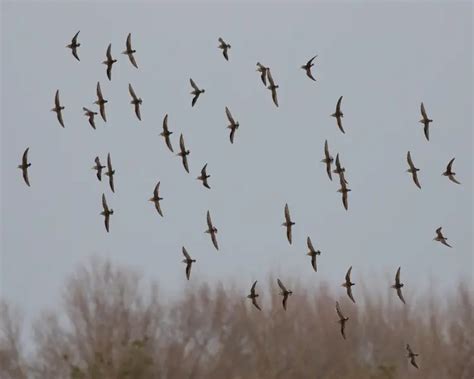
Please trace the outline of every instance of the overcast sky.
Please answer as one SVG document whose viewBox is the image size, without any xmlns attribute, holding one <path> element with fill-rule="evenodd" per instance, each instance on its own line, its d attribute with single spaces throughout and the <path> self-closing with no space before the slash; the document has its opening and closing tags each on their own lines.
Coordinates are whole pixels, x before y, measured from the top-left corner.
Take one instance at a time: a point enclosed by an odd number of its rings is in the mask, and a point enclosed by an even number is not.
<svg viewBox="0 0 474 379">
<path fill-rule="evenodd" d="M 187 285 L 181 253 L 183 244 L 196 260 L 191 280 L 233 281 L 244 288 L 271 275 L 301 280 L 316 289 L 319 282 L 327 279 L 337 292 L 348 267 L 353 264 L 353 281 L 386 287 L 400 265 L 408 302 L 417 285 L 424 286 L 436 279 L 438 290 L 450 289 L 462 278 L 472 278 L 472 175 L 473 171 L 472 138 L 472 4 L 353 4 L 186 4 L 131 3 L 17 4 L 2 1 L 1 274 L 1 293 L 31 316 L 58 303 L 65 278 L 91 255 L 110 258 L 115 262 L 130 265 L 159 282 L 164 293 L 175 296 Z M 333 155 L 340 153 L 349 183 L 349 212 L 342 207 L 337 178 L 330 182 L 321 162 L 325 138 Z M 185 172 L 179 158 L 170 152 L 159 135 L 163 117 L 167 112 L 175 151 L 182 132 L 189 150 L 190 175 Z M 91 129 L 81 107 L 93 107 L 97 80 L 107 100 L 107 124 L 97 118 L 97 130 Z M 104 162 L 109 151 L 114 165 L 116 193 L 111 192 L 106 181 L 98 182 L 91 167 L 97 154 Z M 274 106 L 255 69 L 257 60 L 270 67 L 279 89 L 280 108 Z M 292 246 L 288 244 L 282 224 L 284 204 L 288 203 L 295 223 Z M 17 166 L 26 147 L 30 147 L 30 189 L 25 185 Z M 207 234 L 205 215 L 209 208 L 217 228 L 220 251 L 216 253 Z M 322 252 L 317 273 L 312 272 L 306 246 L 307 235 Z M 130 82 L 143 100 L 141 123 L 135 118 L 127 89 Z M 107 235 L 100 214 L 102 192 L 115 212 Z M 60 90 L 66 128 L 62 130 L 51 110 L 56 89 Z M 410 180 L 405 157 L 409 149 L 420 172 L 421 191 Z M 422 100 L 432 120 L 430 143 L 424 139 L 419 110 Z M 163 219 L 148 200 L 158 179 L 161 183 Z M 233 146 L 229 143 L 225 105 L 240 124 Z M 102 63 L 108 43 L 117 62 L 109 83 Z M 139 70 L 122 54 L 127 33 L 131 32 Z M 346 135 L 337 130 L 335 118 L 330 117 L 341 94 Z M 315 84 L 298 68 L 316 53 Z M 454 170 L 463 185 L 456 185 L 441 175 L 450 159 L 455 156 Z M 64 47 L 79 29 L 79 63 Z M 206 90 L 192 109 L 189 77 Z M 212 190 L 206 190 L 196 178 L 207 161 Z M 450 249 L 432 240 L 439 225 L 454 248 Z M 217 46 L 220 35 L 232 45 L 227 63 Z"/>
</svg>

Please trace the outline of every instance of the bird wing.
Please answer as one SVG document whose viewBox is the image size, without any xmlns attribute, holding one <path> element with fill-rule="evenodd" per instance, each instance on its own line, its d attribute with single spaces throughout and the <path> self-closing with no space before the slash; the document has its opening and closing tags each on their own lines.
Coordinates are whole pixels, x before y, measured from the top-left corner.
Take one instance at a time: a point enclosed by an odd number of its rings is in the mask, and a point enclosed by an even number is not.
<svg viewBox="0 0 474 379">
<path fill-rule="evenodd" d="M 204 178 L 207 174 L 206 172 L 207 164 L 208 163 L 206 163 L 201 170 L 201 174 Z"/>
<path fill-rule="evenodd" d="M 429 125 L 427 122 L 424 126 L 424 133 L 427 140 L 429 141 Z"/>
<path fill-rule="evenodd" d="M 348 210 L 348 193 L 346 192 L 342 192 L 342 199 L 343 205 L 346 210 Z"/>
<path fill-rule="evenodd" d="M 347 286 L 349 287 L 346 287 L 347 291 L 347 294 L 351 300 L 355 303 L 355 301 L 353 297 L 352 291 L 352 287 L 351 286 Z"/>
<path fill-rule="evenodd" d="M 131 41 L 131 33 L 129 33 L 127 37 L 126 44 L 126 49 L 128 50 L 132 50 Z"/>
<path fill-rule="evenodd" d="M 208 229 L 211 230 L 213 229 L 213 226 L 211 218 L 210 213 L 211 212 L 207 211 L 207 221 Z"/>
<path fill-rule="evenodd" d="M 111 189 L 113 193 L 115 193 L 114 188 L 114 180 L 113 175 L 109 175 L 109 184 Z"/>
<path fill-rule="evenodd" d="M 283 297 L 282 305 L 283 305 L 284 310 L 286 310 L 286 306 L 288 297 L 288 294 L 284 293 L 286 294 Z"/>
<path fill-rule="evenodd" d="M 290 224 L 291 220 L 288 204 L 285 204 L 284 212 L 285 216 L 285 219 L 288 224 L 289 222 Z"/>
<path fill-rule="evenodd" d="M 211 231 L 211 237 L 213 244 L 217 251 L 218 250 L 219 250 L 218 244 L 215 232 L 213 231 Z"/>
<path fill-rule="evenodd" d="M 137 103 L 135 105 L 135 113 L 138 119 L 141 121 L 141 118 L 140 105 L 141 104 Z"/>
<path fill-rule="evenodd" d="M 223 50 L 223 54 L 224 58 L 228 61 L 229 60 L 228 57 L 228 49 L 226 46 Z"/>
<path fill-rule="evenodd" d="M 170 132 L 169 131 L 168 126 L 167 120 L 168 122 L 168 114 L 166 114 L 163 120 L 163 131 L 166 133 Z"/>
<path fill-rule="evenodd" d="M 458 180 L 457 181 L 453 175 L 449 175 L 448 178 L 452 181 L 457 184 L 461 184 Z"/>
<path fill-rule="evenodd" d="M 420 108 L 421 113 L 424 120 L 427 120 L 428 119 L 425 109 L 423 102 L 422 101 Z"/>
<path fill-rule="evenodd" d="M 405 304 L 406 304 L 402 293 L 401 288 L 397 288 L 397 294 L 401 301 Z"/>
<path fill-rule="evenodd" d="M 155 203 L 155 207 L 160 216 L 163 217 L 163 212 L 162 214 L 161 206 L 159 200 L 157 200 L 153 203 Z"/>
<path fill-rule="evenodd" d="M 250 291 L 253 296 L 255 293 L 255 289 L 257 282 L 258 281 L 255 281 L 252 286 Z"/>
<path fill-rule="evenodd" d="M 410 361 L 413 366 L 418 369 L 419 368 L 415 360 L 415 356 L 412 356 Z"/>
<path fill-rule="evenodd" d="M 106 53 L 106 56 L 108 60 L 112 60 L 113 59 L 111 53 L 111 42 L 108 46 Z"/>
<path fill-rule="evenodd" d="M 340 309 L 339 303 L 337 301 L 336 303 L 336 311 L 340 319 L 344 319 L 345 318 Z"/>
<path fill-rule="evenodd" d="M 129 92 L 134 101 L 138 100 L 138 99 L 133 88 L 131 84 L 129 82 Z"/>
<path fill-rule="evenodd" d="M 132 64 L 135 68 L 138 68 L 138 66 L 135 59 L 134 55 L 131 53 L 132 54 L 128 54 L 130 60 Z"/>
<path fill-rule="evenodd" d="M 275 88 L 272 88 L 272 98 L 274 103 L 278 108 L 279 104 L 278 103 L 277 92 Z"/>
<path fill-rule="evenodd" d="M 350 274 L 351 276 L 352 267 L 351 265 L 347 272 L 345 276 L 345 280 L 347 284 L 349 282 L 351 281 Z"/>
<path fill-rule="evenodd" d="M 154 190 L 154 192 L 153 193 L 155 198 L 158 198 L 159 196 L 159 190 L 160 182 L 158 182 L 155 187 Z"/>
<path fill-rule="evenodd" d="M 313 254 L 311 257 L 311 263 L 313 268 L 316 273 L 317 271 L 316 255 L 317 254 Z"/>
<path fill-rule="evenodd" d="M 340 96 L 340 97 L 337 102 L 336 107 L 336 113 L 340 113 L 341 101 L 342 103 L 343 96 Z"/>
<path fill-rule="evenodd" d="M 292 228 L 290 224 L 286 229 L 287 229 L 287 238 L 290 244 L 292 243 Z"/>
<path fill-rule="evenodd" d="M 330 154 L 328 146 L 328 142 L 326 139 L 325 142 L 324 149 L 325 157 L 328 161 L 330 158 Z"/>
<path fill-rule="evenodd" d="M 79 61 L 80 61 L 80 59 L 77 53 L 77 48 L 75 47 L 72 48 L 72 53 L 75 58 Z"/>
<path fill-rule="evenodd" d="M 107 167 L 110 174 L 113 170 L 113 167 L 112 166 L 110 153 L 108 153 L 107 158 Z"/>
<path fill-rule="evenodd" d="M 408 151 L 407 154 L 407 161 L 411 169 L 414 170 L 415 168 L 414 164 L 412 160 L 410 151 Z"/>
<path fill-rule="evenodd" d="M 192 264 L 192 262 L 188 262 L 186 266 L 186 277 L 188 281 L 190 279 Z"/>
<path fill-rule="evenodd" d="M 342 119 L 339 115 L 337 118 L 336 116 L 337 124 L 338 126 L 341 131 L 341 132 L 345 134 L 345 132 L 342 125 Z"/>
<path fill-rule="evenodd" d="M 187 251 L 185 247 L 183 245 L 182 249 L 182 252 L 185 257 L 187 260 L 191 260 L 191 258 Z"/>
<path fill-rule="evenodd" d="M 99 101 L 102 101 L 103 100 L 103 96 L 101 91 L 100 82 L 97 82 L 97 84 L 96 93 Z"/>
<path fill-rule="evenodd" d="M 230 141 L 233 145 L 235 132 L 236 128 L 235 127 L 231 127 L 231 130 L 229 138 L 230 138 Z"/>
<path fill-rule="evenodd" d="M 23 178 L 25 182 L 29 187 L 30 185 L 28 175 L 28 169 L 27 167 L 23 167 L 22 170 Z"/>
<path fill-rule="evenodd" d="M 26 166 L 28 162 L 28 158 L 26 157 L 28 157 L 29 147 L 24 151 L 22 158 L 22 165 Z"/>
<path fill-rule="evenodd" d="M 275 86 L 275 84 L 273 78 L 271 74 L 270 68 L 268 68 L 264 71 L 266 71 L 269 82 L 271 87 Z"/>
<path fill-rule="evenodd" d="M 400 266 L 397 270 L 395 278 L 395 282 L 397 286 L 398 285 L 400 284 L 400 268 L 401 270 Z"/>
<path fill-rule="evenodd" d="M 327 174 L 331 181 L 332 181 L 331 165 L 331 163 L 332 162 L 328 161 L 326 163 L 326 168 Z"/>
<path fill-rule="evenodd" d="M 226 114 L 229 121 L 232 125 L 235 125 L 235 122 L 228 107 L 225 107 Z"/>
<path fill-rule="evenodd" d="M 61 110 L 60 109 L 57 113 L 57 118 L 61 126 L 64 128 L 64 124 Z"/>
<path fill-rule="evenodd" d="M 193 90 L 200 91 L 199 87 L 196 85 L 192 78 L 190 78 L 190 82 L 191 86 L 195 89 Z"/>
<path fill-rule="evenodd" d="M 193 97 L 192 102 L 192 106 L 193 108 L 199 96 L 199 94 L 197 94 Z"/>
<path fill-rule="evenodd" d="M 259 305 L 257 303 L 256 298 L 252 298 L 252 303 L 257 309 L 261 311 L 261 309 Z"/>
<path fill-rule="evenodd" d="M 315 251 L 314 247 L 313 246 L 312 242 L 309 236 L 307 238 L 307 245 L 309 250 L 314 253 Z"/>
<path fill-rule="evenodd" d="M 189 169 L 187 157 L 186 155 L 183 155 L 182 158 L 183 165 L 187 173 L 188 172 L 189 174 Z"/>
<path fill-rule="evenodd" d="M 105 196 L 105 194 L 103 194 L 102 197 L 102 203 L 104 211 L 107 212 L 109 211 Z"/>
<path fill-rule="evenodd" d="M 100 103 L 100 105 L 99 105 L 101 117 L 103 118 L 104 122 L 106 122 L 107 121 L 106 116 L 105 109 L 105 105 L 104 103 Z"/>
<path fill-rule="evenodd" d="M 79 30 L 74 36 L 72 39 L 72 44 L 76 44 L 77 42 L 77 38 L 80 32 Z"/>
<path fill-rule="evenodd" d="M 413 179 L 418 188 L 422 189 L 421 188 L 421 186 L 419 182 L 418 176 L 416 171 L 412 173 Z"/>
<path fill-rule="evenodd" d="M 109 225 L 110 217 L 108 213 L 106 215 L 105 213 L 104 219 L 105 227 L 107 232 L 109 232 Z"/>
<path fill-rule="evenodd" d="M 341 321 L 340 323 L 341 327 L 340 326 L 341 335 L 342 335 L 344 339 L 346 339 L 345 332 L 345 321 Z"/>
<path fill-rule="evenodd" d="M 441 240 L 440 242 L 446 246 L 451 248 L 452 246 L 447 243 L 445 239 Z"/>
<path fill-rule="evenodd" d="M 316 81 L 316 80 L 313 76 L 311 71 L 311 67 L 307 67 L 306 70 L 306 75 L 311 79 L 314 81 Z"/>
<path fill-rule="evenodd" d="M 279 278 L 278 277 L 277 282 L 279 286 L 283 292 L 287 292 L 287 290 L 285 286 L 283 284 Z"/>
<path fill-rule="evenodd" d="M 267 85 L 267 69 L 263 66 L 261 66 L 262 70 L 261 75 L 261 79 L 265 86 Z"/>
<path fill-rule="evenodd" d="M 447 167 L 446 171 L 448 172 L 452 172 L 452 165 L 455 159 L 456 158 L 452 158 L 449 162 L 447 166 Z"/>
<path fill-rule="evenodd" d="M 186 150 L 184 140 L 183 134 L 181 134 L 180 137 L 180 148 L 182 153 L 184 153 Z"/>
<path fill-rule="evenodd" d="M 107 65 L 107 69 L 106 71 L 108 79 L 111 80 L 112 66 L 113 65 Z"/>
<path fill-rule="evenodd" d="M 60 108 L 59 90 L 57 90 L 55 96 L 55 104 L 56 108 Z"/>
</svg>

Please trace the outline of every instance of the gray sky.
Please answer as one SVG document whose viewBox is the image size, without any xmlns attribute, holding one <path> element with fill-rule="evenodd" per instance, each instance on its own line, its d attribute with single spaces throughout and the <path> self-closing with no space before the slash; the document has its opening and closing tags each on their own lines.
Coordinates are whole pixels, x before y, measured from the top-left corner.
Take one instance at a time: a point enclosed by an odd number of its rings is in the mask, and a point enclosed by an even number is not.
<svg viewBox="0 0 474 379">
<path fill-rule="evenodd" d="M 449 289 L 462 278 L 472 278 L 472 163 L 472 4 L 311 4 L 171 5 L 152 3 L 17 4 L 2 2 L 2 178 L 1 293 L 18 304 L 30 317 L 58 301 L 65 278 L 92 254 L 137 267 L 148 277 L 158 280 L 165 294 L 177 295 L 186 284 L 180 249 L 183 244 L 197 261 L 191 279 L 224 280 L 230 278 L 244 287 L 271 274 L 302 280 L 313 286 L 326 278 L 337 290 L 349 265 L 353 265 L 353 280 L 385 286 L 400 265 L 408 302 L 415 287 L 438 279 L 440 289 Z M 321 160 L 325 138 L 334 157 L 339 151 L 350 183 L 349 212 L 343 209 L 336 179 L 330 183 Z M 185 172 L 178 157 L 169 152 L 159 134 L 164 113 L 168 113 L 175 151 L 181 131 L 190 150 L 190 175 Z M 92 107 L 98 79 L 107 100 L 108 123 L 92 130 L 82 112 L 82 106 Z M 104 161 L 110 151 L 116 171 L 116 194 L 112 194 L 106 181 L 98 182 L 91 168 L 96 154 Z M 255 69 L 257 60 L 270 67 L 279 88 L 280 109 L 274 106 Z M 282 224 L 284 203 L 288 202 L 295 223 L 293 245 L 289 247 Z M 221 248 L 217 254 L 204 230 L 206 209 L 211 210 Z M 319 271 L 315 275 L 306 256 L 306 236 L 323 252 L 319 259 Z M 25 185 L 17 166 L 26 147 L 30 146 L 30 189 Z M 234 145 L 230 145 L 224 107 L 228 106 L 240 124 Z M 135 118 L 127 89 L 129 82 L 143 99 L 141 123 Z M 51 110 L 56 89 L 60 89 L 66 127 L 62 130 Z M 423 136 L 419 107 L 422 100 L 433 121 L 430 143 Z M 421 191 L 411 182 L 405 158 L 408 149 L 420 170 Z M 110 235 L 105 232 L 100 201 L 103 191 L 113 210 Z M 109 42 L 117 59 L 111 83 L 106 79 L 104 57 Z M 137 71 L 121 53 L 129 31 L 136 51 Z M 331 115 L 341 94 L 346 135 L 340 133 Z M 158 179 L 161 183 L 163 219 L 148 200 Z M 457 186 L 441 175 L 451 157 L 456 157 L 454 168 L 462 185 Z M 317 83 L 310 81 L 299 67 L 315 54 Z M 191 109 L 190 76 L 207 91 Z M 79 29 L 79 64 L 64 47 Z M 208 191 L 195 179 L 207 161 L 212 190 Z M 432 241 L 436 227 L 442 226 L 453 250 Z M 217 48 L 219 35 L 232 45 L 228 63 Z"/>
</svg>

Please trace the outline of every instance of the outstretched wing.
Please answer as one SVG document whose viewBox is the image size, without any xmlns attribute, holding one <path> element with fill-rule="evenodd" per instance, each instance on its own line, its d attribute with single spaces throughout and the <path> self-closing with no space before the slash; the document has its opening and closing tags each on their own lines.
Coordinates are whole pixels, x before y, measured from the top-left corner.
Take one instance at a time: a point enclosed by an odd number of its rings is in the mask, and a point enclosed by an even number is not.
<svg viewBox="0 0 474 379">
<path fill-rule="evenodd" d="M 129 92 L 134 101 L 138 100 L 138 99 L 133 88 L 131 84 L 129 82 Z"/>
<path fill-rule="evenodd" d="M 341 104 L 343 97 L 344 96 L 340 96 L 340 97 L 337 102 L 336 107 L 336 113 L 340 113 Z"/>
<path fill-rule="evenodd" d="M 279 278 L 278 277 L 277 282 L 279 286 L 283 292 L 287 292 L 287 290 L 285 286 L 283 284 Z"/>
<path fill-rule="evenodd" d="M 424 120 L 427 120 L 428 119 L 425 109 L 423 102 L 422 101 L 420 108 L 421 114 Z"/>
<path fill-rule="evenodd" d="M 195 89 L 193 90 L 200 91 L 199 87 L 196 85 L 192 78 L 190 78 L 190 82 L 191 86 Z"/>
<path fill-rule="evenodd" d="M 252 303 L 257 309 L 261 311 L 261 309 L 259 305 L 257 303 L 256 298 L 252 298 Z"/>
<path fill-rule="evenodd" d="M 351 265 L 347 272 L 345 276 L 345 279 L 346 283 L 351 281 L 350 274 L 351 276 L 352 267 Z"/>
<path fill-rule="evenodd" d="M 102 203 L 104 211 L 107 212 L 109 211 L 105 196 L 105 194 L 103 194 L 102 197 Z"/>
<path fill-rule="evenodd" d="M 339 303 L 337 301 L 336 303 L 336 311 L 340 319 L 344 319 L 345 318 L 340 309 Z"/>
<path fill-rule="evenodd" d="M 351 286 L 347 286 L 346 288 L 347 290 L 347 294 L 350 299 L 355 303 L 355 302 L 352 292 L 352 288 Z"/>
<path fill-rule="evenodd" d="M 406 304 L 402 293 L 401 288 L 397 288 L 397 294 L 401 301 L 405 304 Z"/>
<path fill-rule="evenodd" d="M 184 246 L 182 248 L 182 252 L 185 257 L 187 260 L 191 260 L 191 258 Z"/>
<path fill-rule="evenodd" d="M 232 125 L 235 125 L 235 122 L 232 116 L 230 111 L 229 111 L 228 107 L 225 107 L 226 114 L 229 121 Z"/>
<path fill-rule="evenodd" d="M 250 291 L 253 296 L 255 293 L 255 289 L 257 282 L 258 281 L 255 281 L 252 286 Z"/>
<path fill-rule="evenodd" d="M 312 242 L 309 236 L 307 238 L 307 245 L 309 250 L 314 253 L 315 251 L 314 247 L 313 246 Z"/>
</svg>

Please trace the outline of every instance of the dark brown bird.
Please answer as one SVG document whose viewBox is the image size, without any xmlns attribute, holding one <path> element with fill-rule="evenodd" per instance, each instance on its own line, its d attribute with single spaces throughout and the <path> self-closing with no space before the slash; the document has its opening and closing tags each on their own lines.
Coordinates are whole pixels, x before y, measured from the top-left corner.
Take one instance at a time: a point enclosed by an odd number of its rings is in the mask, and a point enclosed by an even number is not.
<svg viewBox="0 0 474 379">
<path fill-rule="evenodd" d="M 193 88 L 193 91 L 190 93 L 194 96 L 192 100 L 192 106 L 193 108 L 197 100 L 201 94 L 205 93 L 205 91 L 203 88 L 202 90 L 197 86 L 193 80 L 194 79 L 190 79 L 190 83 Z"/>
<path fill-rule="evenodd" d="M 246 297 L 250 299 L 251 299 L 252 303 L 257 309 L 261 311 L 261 309 L 256 300 L 259 295 L 256 293 L 255 289 L 257 282 L 258 281 L 255 281 L 252 286 L 250 290 L 250 294 Z"/>
<path fill-rule="evenodd" d="M 348 182 L 345 178 L 345 168 L 341 165 L 339 157 L 339 153 L 337 153 L 336 158 L 335 165 L 336 163 L 336 169 L 332 172 L 339 175 L 341 181 L 341 175 L 345 184 L 348 184 Z"/>
<path fill-rule="evenodd" d="M 207 179 L 211 176 L 206 173 L 207 166 L 207 162 L 203 167 L 201 171 L 201 174 L 198 178 L 197 176 L 197 180 L 201 180 L 202 181 L 204 186 L 209 189 L 211 188 L 208 183 L 208 181 Z"/>
<path fill-rule="evenodd" d="M 344 339 L 346 339 L 345 332 L 345 325 L 349 318 L 344 316 L 342 313 L 338 302 L 336 302 L 336 311 L 338 315 L 339 318 L 338 323 L 340 324 L 340 328 L 341 334 L 342 335 Z"/>
<path fill-rule="evenodd" d="M 107 121 L 106 116 L 105 109 L 105 105 L 108 101 L 109 100 L 105 100 L 102 94 L 101 88 L 100 86 L 100 82 L 97 82 L 96 92 L 97 98 L 97 100 L 93 103 L 96 104 L 99 106 L 101 116 L 105 123 Z"/>
<path fill-rule="evenodd" d="M 442 227 L 440 227 L 436 229 L 436 236 L 433 240 L 437 241 L 451 248 L 452 246 L 447 243 L 447 241 L 448 239 L 444 237 L 441 230 L 442 230 Z"/>
<path fill-rule="evenodd" d="M 191 258 L 184 246 L 182 248 L 182 252 L 185 258 L 185 259 L 181 262 L 186 263 L 186 277 L 188 281 L 190 279 L 192 264 L 196 262 L 196 260 Z"/>
<path fill-rule="evenodd" d="M 317 271 L 317 266 L 316 257 L 317 255 L 321 255 L 321 251 L 317 250 L 314 249 L 312 242 L 310 238 L 311 237 L 307 237 L 307 244 L 309 251 L 306 255 L 310 256 L 311 258 L 311 263 L 313 268 L 316 273 Z"/>
<path fill-rule="evenodd" d="M 353 296 L 351 287 L 356 284 L 354 283 L 352 283 L 350 277 L 352 269 L 352 265 L 348 270 L 345 277 L 345 282 L 341 285 L 346 288 L 346 291 L 349 298 L 355 303 Z"/>
<path fill-rule="evenodd" d="M 266 70 L 269 83 L 270 83 L 268 87 L 267 88 L 271 91 L 274 104 L 278 107 L 279 106 L 278 104 L 277 91 L 276 91 L 279 87 L 279 85 L 275 85 L 275 83 L 272 77 L 271 73 L 270 68 L 266 68 L 268 69 Z"/>
<path fill-rule="evenodd" d="M 336 111 L 331 116 L 336 118 L 337 122 L 337 124 L 342 133 L 346 133 L 345 132 L 342 125 L 343 112 L 341 110 L 341 102 L 343 98 L 343 96 L 342 96 L 337 100 Z"/>
<path fill-rule="evenodd" d="M 306 71 L 306 75 L 311 79 L 314 81 L 316 81 L 312 74 L 311 69 L 314 65 L 313 61 L 317 56 L 317 55 L 313 57 L 304 65 L 300 67 L 302 68 L 300 69 L 304 69 Z"/>
<path fill-rule="evenodd" d="M 59 96 L 59 90 L 57 90 L 55 96 L 55 105 L 53 109 L 50 110 L 56 112 L 58 121 L 59 121 L 60 125 L 64 128 L 64 124 L 62 114 L 62 110 L 66 108 L 63 106 L 61 106 Z"/>
<path fill-rule="evenodd" d="M 352 190 L 347 187 L 347 182 L 345 179 L 343 172 L 341 172 L 339 176 L 341 188 L 336 191 L 342 194 L 342 199 L 343 205 L 346 210 L 348 210 L 348 192 L 350 192 Z"/>
<path fill-rule="evenodd" d="M 407 156 L 407 160 L 409 167 L 410 168 L 406 171 L 412 174 L 412 176 L 413 180 L 417 187 L 421 189 L 421 186 L 419 182 L 417 172 L 421 170 L 415 167 L 411 157 L 410 151 L 408 151 Z"/>
<path fill-rule="evenodd" d="M 180 151 L 177 155 L 181 157 L 183 165 L 187 173 L 188 172 L 189 174 L 189 170 L 187 157 L 190 153 L 190 150 L 186 150 L 183 134 L 181 134 L 180 137 Z"/>
<path fill-rule="evenodd" d="M 32 164 L 28 162 L 28 158 L 29 146 L 24 152 L 22 157 L 22 161 L 20 165 L 18 165 L 18 168 L 22 170 L 23 178 L 25 182 L 28 186 L 30 186 L 28 174 L 28 169 L 31 165 Z"/>
<path fill-rule="evenodd" d="M 400 282 L 400 267 L 399 267 L 396 273 L 395 280 L 395 284 L 390 287 L 396 289 L 397 293 L 398 296 L 403 303 L 406 304 L 403 296 L 401 288 L 405 285 L 404 284 Z"/>
<path fill-rule="evenodd" d="M 414 367 L 418 369 L 419 368 L 417 364 L 415 358 L 420 355 L 418 354 L 413 352 L 409 344 L 408 345 L 407 343 L 406 348 L 408 352 L 408 356 L 407 356 L 410 360 L 410 362 Z"/>
<path fill-rule="evenodd" d="M 85 107 L 83 107 L 84 115 L 88 117 L 88 121 L 92 128 L 95 129 L 96 129 L 96 127 L 94 119 L 95 115 L 97 115 L 97 112 L 92 111 Z"/>
<path fill-rule="evenodd" d="M 290 244 L 292 243 L 292 226 L 296 224 L 291 220 L 288 204 L 285 204 L 284 213 L 285 218 L 285 222 L 281 225 L 285 227 L 286 227 L 286 232 L 287 238 Z"/>
<path fill-rule="evenodd" d="M 115 173 L 115 170 L 113 170 L 111 160 L 110 153 L 108 153 L 107 160 L 107 170 L 106 174 L 109 178 L 109 184 L 112 191 L 112 192 L 116 192 L 114 190 L 114 179 L 113 177 Z"/>
<path fill-rule="evenodd" d="M 132 98 L 131 104 L 133 104 L 134 105 L 135 113 L 138 119 L 141 121 L 140 105 L 142 104 L 142 99 L 137 97 L 133 88 L 131 84 L 129 84 L 129 92 Z"/>
<path fill-rule="evenodd" d="M 429 141 L 429 131 L 430 123 L 434 120 L 429 119 L 426 113 L 425 108 L 423 102 L 422 102 L 420 107 L 422 118 L 419 122 L 423 124 L 424 126 L 424 133 L 427 140 Z"/>
<path fill-rule="evenodd" d="M 328 146 L 328 142 L 326 139 L 324 147 L 324 152 L 325 156 L 323 160 L 320 161 L 324 163 L 325 163 L 326 167 L 327 174 L 331 181 L 332 181 L 331 165 L 334 160 L 332 156 L 330 155 Z"/>
<path fill-rule="evenodd" d="M 231 45 L 226 43 L 223 39 L 219 37 L 218 42 L 219 40 L 219 44 L 220 43 L 218 47 L 223 50 L 223 54 L 224 58 L 228 61 L 229 60 L 228 55 L 228 49 L 232 48 L 231 47 Z"/>
<path fill-rule="evenodd" d="M 91 168 L 97 171 L 96 175 L 99 181 L 101 181 L 102 177 L 102 169 L 103 169 L 107 166 L 101 165 L 101 163 L 99 157 L 97 156 L 94 161 L 96 165 Z"/>
<path fill-rule="evenodd" d="M 130 61 L 134 67 L 138 68 L 135 58 L 133 54 L 136 53 L 136 50 L 132 49 L 131 40 L 131 33 L 129 33 L 127 37 L 126 44 L 126 50 L 122 52 L 122 54 L 126 54 L 129 58 Z"/>
<path fill-rule="evenodd" d="M 287 290 L 285 286 L 283 284 L 280 279 L 277 279 L 277 282 L 282 292 L 279 294 L 283 296 L 282 304 L 285 311 L 286 311 L 286 307 L 288 296 L 292 295 L 293 292 L 289 290 Z"/>
<path fill-rule="evenodd" d="M 231 124 L 226 127 L 229 128 L 231 130 L 230 135 L 230 141 L 233 145 L 235 131 L 239 128 L 239 122 L 236 122 L 233 118 L 230 111 L 229 111 L 228 107 L 225 107 L 226 114 L 228 119 L 230 123 Z"/>
<path fill-rule="evenodd" d="M 158 182 L 155 187 L 153 193 L 153 197 L 150 198 L 149 201 L 153 202 L 157 211 L 159 214 L 159 215 L 163 217 L 163 214 L 161 209 L 160 202 L 163 198 L 159 196 L 159 192 L 160 182 Z"/>
<path fill-rule="evenodd" d="M 106 60 L 102 62 L 102 63 L 106 65 L 107 67 L 106 71 L 108 79 L 111 80 L 112 74 L 112 65 L 118 61 L 112 57 L 111 52 L 111 44 L 109 44 L 106 53 Z"/>
<path fill-rule="evenodd" d="M 114 214 L 114 213 L 113 209 L 109 209 L 106 201 L 105 194 L 102 195 L 102 200 L 103 212 L 100 214 L 104 216 L 104 220 L 106 231 L 109 232 L 109 227 L 110 215 Z"/>
<path fill-rule="evenodd" d="M 455 179 L 455 177 L 456 173 L 452 171 L 452 166 L 455 159 L 456 158 L 452 158 L 449 162 L 447 166 L 446 170 L 442 175 L 446 176 L 453 182 L 457 184 L 461 184 L 460 182 Z"/>
<path fill-rule="evenodd" d="M 204 232 L 210 234 L 212 242 L 217 251 L 218 250 L 219 250 L 217 241 L 216 234 L 218 231 L 216 227 L 214 226 L 213 226 L 211 218 L 210 213 L 211 212 L 207 211 L 207 221 L 208 229 Z"/>
<path fill-rule="evenodd" d="M 174 133 L 169 131 L 167 120 L 168 122 L 168 114 L 166 114 L 163 120 L 163 131 L 160 135 L 165 139 L 166 144 L 171 152 L 173 152 L 173 146 L 172 148 L 170 137 L 170 136 Z"/>
<path fill-rule="evenodd" d="M 260 62 L 257 62 L 257 71 L 260 72 L 261 76 L 261 79 L 264 85 L 267 86 L 267 73 L 268 67 L 263 66 Z"/>
<path fill-rule="evenodd" d="M 73 57 L 74 56 L 79 62 L 80 60 L 77 53 L 77 49 L 81 44 L 77 42 L 77 38 L 80 32 L 79 30 L 74 36 L 71 41 L 71 43 L 66 46 L 66 47 L 71 49 Z"/>
</svg>

